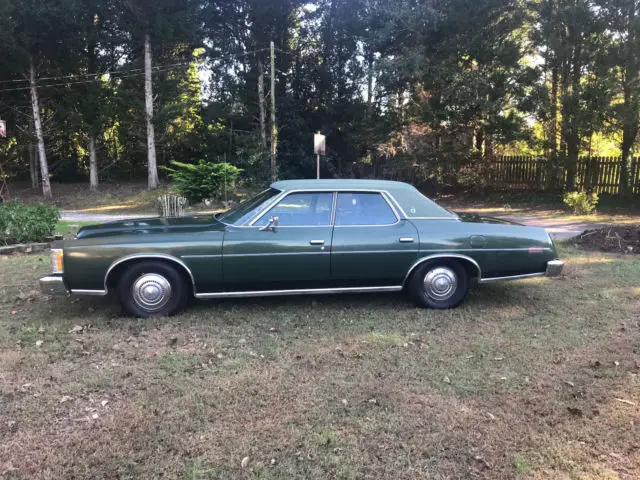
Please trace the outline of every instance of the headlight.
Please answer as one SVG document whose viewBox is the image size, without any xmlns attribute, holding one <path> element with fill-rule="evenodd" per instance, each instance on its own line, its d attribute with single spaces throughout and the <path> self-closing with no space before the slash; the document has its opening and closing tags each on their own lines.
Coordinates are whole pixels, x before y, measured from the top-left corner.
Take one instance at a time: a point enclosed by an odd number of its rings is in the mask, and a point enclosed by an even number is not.
<svg viewBox="0 0 640 480">
<path fill-rule="evenodd" d="M 52 263 L 52 272 L 55 274 L 59 274 L 63 273 L 63 249 L 51 249 Z"/>
</svg>

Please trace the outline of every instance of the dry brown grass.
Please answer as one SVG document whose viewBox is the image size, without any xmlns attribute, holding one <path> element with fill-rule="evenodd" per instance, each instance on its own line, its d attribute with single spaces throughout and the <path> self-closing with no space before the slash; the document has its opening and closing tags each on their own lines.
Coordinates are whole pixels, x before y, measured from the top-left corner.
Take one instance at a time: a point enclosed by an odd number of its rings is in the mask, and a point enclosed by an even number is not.
<svg viewBox="0 0 640 480">
<path fill-rule="evenodd" d="M 45 258 L 34 256 L 0 260 L 0 475 L 7 478 L 184 478 L 196 479 L 459 478 L 640 479 L 640 369 L 640 289 L 640 260 L 562 249 L 569 262 L 566 277 L 478 287 L 461 310 L 442 312 L 419 310 L 399 295 L 240 300 L 197 304 L 180 317 L 143 321 L 122 317 L 112 299 L 49 300 L 32 290 L 36 277 L 49 269 Z M 68 333 L 76 325 L 86 327 L 81 333 Z"/>
</svg>

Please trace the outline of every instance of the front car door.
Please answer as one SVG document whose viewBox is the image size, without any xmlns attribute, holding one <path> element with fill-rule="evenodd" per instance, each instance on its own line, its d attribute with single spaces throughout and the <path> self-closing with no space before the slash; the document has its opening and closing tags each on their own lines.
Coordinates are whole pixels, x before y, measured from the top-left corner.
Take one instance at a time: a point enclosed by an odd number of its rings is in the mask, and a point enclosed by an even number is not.
<svg viewBox="0 0 640 480">
<path fill-rule="evenodd" d="M 272 207 L 246 226 L 228 226 L 224 236 L 222 268 L 224 288 L 228 291 L 256 291 L 322 288 L 328 286 L 330 279 L 330 258 L 332 234 L 331 218 L 334 199 L 334 192 L 290 192 Z M 271 218 L 278 218 L 278 224 L 269 228 Z"/>
<path fill-rule="evenodd" d="M 410 267 L 418 259 L 419 243 L 418 231 L 410 221 L 402 219 L 382 192 L 339 192 L 337 197 L 332 247 L 331 266 L 332 281 L 335 286 L 355 287 L 376 286 L 401 286 Z"/>
</svg>

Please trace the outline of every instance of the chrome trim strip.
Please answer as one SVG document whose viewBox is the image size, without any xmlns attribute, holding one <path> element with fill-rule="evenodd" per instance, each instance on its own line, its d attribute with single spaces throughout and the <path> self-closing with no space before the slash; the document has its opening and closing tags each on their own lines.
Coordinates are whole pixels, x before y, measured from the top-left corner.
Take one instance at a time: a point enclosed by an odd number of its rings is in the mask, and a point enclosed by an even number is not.
<svg viewBox="0 0 640 480">
<path fill-rule="evenodd" d="M 297 252 L 286 252 L 264 253 L 257 253 L 235 254 L 225 254 L 223 258 L 251 257 L 274 256 L 285 256 L 308 255 L 327 255 L 331 253 L 330 251 L 320 251 L 314 248 L 313 250 Z"/>
<path fill-rule="evenodd" d="M 409 270 L 403 282 L 403 286 L 405 284 L 415 269 L 419 266 L 425 262 L 435 259 L 442 258 L 453 258 L 462 259 L 471 262 L 476 268 L 478 272 L 477 278 L 481 280 L 482 276 L 481 269 L 478 263 L 473 259 L 465 255 L 461 255 L 453 253 L 443 253 L 441 254 L 431 255 L 422 258 L 416 261 Z"/>
<path fill-rule="evenodd" d="M 528 274 L 522 275 L 518 275 L 502 277 L 498 277 L 482 279 L 478 282 L 483 284 L 488 283 L 517 280 L 533 278 L 542 277 L 546 275 L 543 271 L 540 273 Z"/>
<path fill-rule="evenodd" d="M 445 253 L 451 251 L 452 253 L 459 252 L 499 252 L 524 251 L 529 252 L 530 247 L 525 247 L 523 248 L 492 248 L 488 249 L 478 248 L 461 248 L 443 249 L 421 250 L 421 252 L 429 253 L 436 252 L 441 253 Z M 552 248 L 542 248 L 542 251 L 550 251 Z M 539 249 L 536 253 L 540 253 Z"/>
<path fill-rule="evenodd" d="M 384 193 L 389 196 L 389 197 L 397 207 L 398 209 L 401 213 L 403 218 L 407 219 L 409 218 L 404 210 L 400 204 L 395 198 L 393 195 L 392 195 L 387 191 L 384 192 Z"/>
<path fill-rule="evenodd" d="M 282 296 L 305 295 L 337 294 L 340 293 L 371 293 L 394 292 L 398 292 L 403 290 L 403 286 L 389 286 L 385 287 L 365 287 L 343 288 L 310 289 L 290 290 L 255 291 L 235 292 L 225 292 L 196 294 L 195 297 L 199 299 L 230 298 L 255 297 Z"/>
<path fill-rule="evenodd" d="M 337 204 L 338 192 L 334 190 L 333 195 L 332 212 L 330 221 L 332 228 L 335 224 L 335 221 L 337 209 Z"/>
<path fill-rule="evenodd" d="M 73 295 L 97 296 L 106 296 L 108 292 L 106 291 L 108 290 L 89 290 L 77 289 L 73 289 L 69 292 Z"/>
<path fill-rule="evenodd" d="M 454 221 L 460 221 L 460 219 L 459 218 L 451 217 L 408 217 L 407 215 L 406 219 L 409 220 L 433 220 Z"/>
<path fill-rule="evenodd" d="M 115 267 L 127 261 L 141 259 L 164 259 L 176 263 L 186 270 L 191 280 L 194 294 L 197 292 L 194 276 L 188 266 L 180 259 L 171 255 L 156 253 L 141 253 L 139 254 L 132 254 L 121 258 L 113 262 L 107 271 L 104 278 L 104 287 L 105 293 L 108 289 L 107 285 L 109 276 Z"/>
<path fill-rule="evenodd" d="M 394 205 L 394 201 L 391 200 L 392 196 L 386 191 L 382 191 L 380 192 L 382 196 L 391 208 L 393 211 L 397 219 L 399 220 L 401 219 L 401 215 L 398 211 Z M 402 219 L 406 217 L 406 216 L 403 211 Z M 398 209 L 399 207 L 401 211 L 401 208 L 398 204 Z"/>
<path fill-rule="evenodd" d="M 398 249 L 394 250 L 378 250 L 356 251 L 332 251 L 331 254 L 363 254 L 396 253 L 419 253 L 419 250 L 407 250 Z"/>
<path fill-rule="evenodd" d="M 193 259 L 212 258 L 218 258 L 222 257 L 222 254 L 218 254 L 214 255 L 184 255 L 179 258 L 186 259 Z"/>
</svg>

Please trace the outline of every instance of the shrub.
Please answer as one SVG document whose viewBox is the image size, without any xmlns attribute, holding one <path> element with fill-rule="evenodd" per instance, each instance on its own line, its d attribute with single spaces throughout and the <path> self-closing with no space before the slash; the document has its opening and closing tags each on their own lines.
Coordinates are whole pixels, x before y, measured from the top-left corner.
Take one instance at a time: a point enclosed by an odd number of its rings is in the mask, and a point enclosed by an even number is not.
<svg viewBox="0 0 640 480">
<path fill-rule="evenodd" d="M 583 191 L 575 191 L 573 192 L 569 192 L 565 194 L 563 200 L 572 210 L 575 215 L 588 215 L 594 212 L 599 200 L 597 193 L 588 194 Z"/>
<path fill-rule="evenodd" d="M 41 242 L 52 236 L 54 233 L 59 216 L 59 209 L 53 205 L 41 204 L 26 205 L 16 201 L 0 205 L 0 243 L 6 244 L 10 244 L 30 242 Z"/>
<path fill-rule="evenodd" d="M 235 188 L 235 183 L 242 170 L 228 163 L 214 163 L 201 160 L 196 164 L 190 164 L 174 161 L 170 162 L 173 168 L 166 168 L 174 184 L 174 189 L 179 193 L 188 199 L 190 203 L 194 204 L 210 198 L 218 198 L 222 196 L 226 188 L 231 189 Z"/>
</svg>

